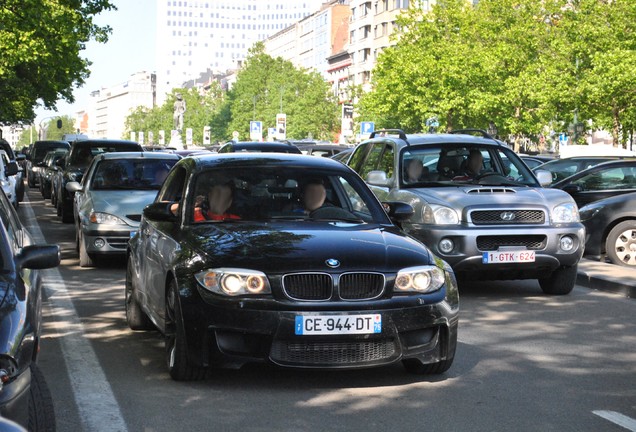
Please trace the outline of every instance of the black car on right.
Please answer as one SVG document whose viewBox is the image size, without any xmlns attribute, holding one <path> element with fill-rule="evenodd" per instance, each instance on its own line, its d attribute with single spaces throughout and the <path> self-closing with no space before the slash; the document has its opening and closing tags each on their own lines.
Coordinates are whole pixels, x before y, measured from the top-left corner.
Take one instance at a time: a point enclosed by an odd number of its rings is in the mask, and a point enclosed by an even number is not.
<svg viewBox="0 0 636 432">
<path fill-rule="evenodd" d="M 586 228 L 585 256 L 596 259 L 606 258 L 613 264 L 629 267 L 636 268 L 636 191 L 599 200 L 585 206 L 580 209 L 581 220 Z"/>
<path fill-rule="evenodd" d="M 57 178 L 50 181 L 58 187 L 55 192 L 57 215 L 61 216 L 63 223 L 71 223 L 74 221 L 73 210 L 73 197 L 72 193 L 66 190 L 66 184 L 71 181 L 80 182 L 85 171 L 94 157 L 99 154 L 109 152 L 140 152 L 144 150 L 138 142 L 123 140 L 89 139 L 90 140 L 75 141 L 67 155 L 58 161 L 58 165 L 61 169 L 54 174 Z"/>
<path fill-rule="evenodd" d="M 617 195 L 636 192 L 636 159 L 621 159 L 602 162 L 581 171 L 551 185 L 552 188 L 561 189 L 569 193 L 573 197 L 579 208 L 595 201 Z"/>
</svg>

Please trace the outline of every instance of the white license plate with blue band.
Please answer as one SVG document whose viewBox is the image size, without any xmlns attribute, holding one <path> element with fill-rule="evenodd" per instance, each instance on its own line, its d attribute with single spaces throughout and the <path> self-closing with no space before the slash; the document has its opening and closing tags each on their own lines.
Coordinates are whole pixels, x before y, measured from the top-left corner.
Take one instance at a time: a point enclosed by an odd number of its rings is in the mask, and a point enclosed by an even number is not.
<svg viewBox="0 0 636 432">
<path fill-rule="evenodd" d="M 482 258 L 482 263 L 485 264 L 514 263 L 518 263 L 535 262 L 535 251 L 529 251 L 525 250 L 523 251 L 506 251 L 484 252 Z"/>
<path fill-rule="evenodd" d="M 376 334 L 382 332 L 382 318 L 380 314 L 369 314 L 365 315 L 299 315 L 295 317 L 295 335 L 319 335 L 342 334 Z"/>
</svg>

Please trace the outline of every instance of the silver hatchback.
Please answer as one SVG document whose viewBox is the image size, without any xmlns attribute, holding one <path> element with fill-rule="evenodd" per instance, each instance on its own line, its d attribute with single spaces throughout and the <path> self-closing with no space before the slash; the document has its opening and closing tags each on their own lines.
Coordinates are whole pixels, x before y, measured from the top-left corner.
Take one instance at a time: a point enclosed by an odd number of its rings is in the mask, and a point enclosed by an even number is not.
<svg viewBox="0 0 636 432">
<path fill-rule="evenodd" d="M 181 157 L 170 153 L 148 152 L 115 152 L 97 155 L 91 163 L 81 183 L 70 182 L 65 186 L 69 192 L 74 193 L 73 211 L 76 229 L 76 240 L 81 267 L 92 266 L 99 255 L 125 255 L 128 241 L 138 228 L 143 208 L 152 202 L 169 171 Z"/>
<path fill-rule="evenodd" d="M 583 252 L 585 235 L 576 204 L 568 194 L 559 190 L 544 188 L 540 184 L 550 183 L 551 177 L 548 172 L 537 172 L 537 178 L 513 151 L 503 143 L 482 132 L 479 137 L 468 134 L 428 134 L 406 135 L 402 130 L 376 131 L 370 139 L 360 144 L 347 163 L 364 178 L 380 201 L 403 201 L 414 207 L 415 214 L 401 225 L 405 231 L 425 244 L 451 265 L 460 279 L 538 279 L 542 290 L 549 294 L 567 294 L 574 288 L 577 272 L 577 266 Z"/>
</svg>

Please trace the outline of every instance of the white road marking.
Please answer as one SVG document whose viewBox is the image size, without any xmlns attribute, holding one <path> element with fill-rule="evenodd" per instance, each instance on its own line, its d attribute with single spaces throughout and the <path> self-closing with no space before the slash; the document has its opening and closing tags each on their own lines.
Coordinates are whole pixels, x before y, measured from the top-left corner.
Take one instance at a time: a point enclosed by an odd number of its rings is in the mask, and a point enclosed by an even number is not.
<svg viewBox="0 0 636 432">
<path fill-rule="evenodd" d="M 603 418 L 632 432 L 636 432 L 636 420 L 624 415 L 614 411 L 601 410 L 597 410 L 592 413 Z"/>
<path fill-rule="evenodd" d="M 49 269 L 41 272 L 44 288 L 47 292 L 51 313 L 47 315 L 46 319 L 53 322 L 58 331 L 60 343 L 69 378 L 84 430 L 89 431 L 127 431 L 127 427 L 116 399 L 90 343 L 84 336 L 85 331 L 69 295 L 63 279 L 58 269 Z M 25 205 L 26 221 L 27 228 L 37 244 L 47 243 L 36 221 L 35 215 L 30 205 Z M 25 204 L 29 200 L 25 194 Z"/>
</svg>

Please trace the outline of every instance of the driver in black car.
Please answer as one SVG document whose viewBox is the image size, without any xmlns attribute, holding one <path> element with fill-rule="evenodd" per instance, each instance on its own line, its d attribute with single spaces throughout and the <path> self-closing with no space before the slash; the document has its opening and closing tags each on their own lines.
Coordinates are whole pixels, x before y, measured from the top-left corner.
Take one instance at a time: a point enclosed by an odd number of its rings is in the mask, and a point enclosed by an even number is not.
<svg viewBox="0 0 636 432">
<path fill-rule="evenodd" d="M 325 203 L 326 197 L 326 190 L 323 181 L 320 179 L 311 179 L 306 184 L 303 190 L 302 201 L 304 208 L 306 214 L 310 214 L 321 207 L 332 205 L 328 203 Z"/>
</svg>

